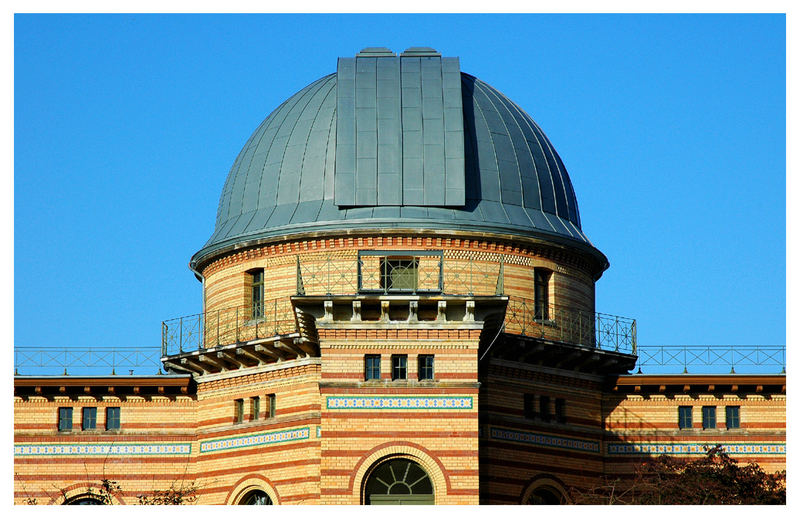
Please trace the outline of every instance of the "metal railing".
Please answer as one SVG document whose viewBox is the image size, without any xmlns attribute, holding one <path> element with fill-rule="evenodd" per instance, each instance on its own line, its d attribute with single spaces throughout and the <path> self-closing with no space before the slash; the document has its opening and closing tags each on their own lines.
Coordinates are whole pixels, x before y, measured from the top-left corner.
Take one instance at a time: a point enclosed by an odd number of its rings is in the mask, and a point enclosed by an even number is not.
<svg viewBox="0 0 800 519">
<path fill-rule="evenodd" d="M 162 356 L 166 356 L 240 342 L 292 333 L 298 329 L 292 304 L 288 297 L 267 300 L 258 305 L 244 305 L 195 314 L 162 321 Z"/>
<path fill-rule="evenodd" d="M 636 331 L 636 320 L 608 314 L 590 312 L 554 304 L 542 305 L 531 299 L 511 297 L 508 303 L 505 320 L 505 332 L 578 345 L 629 354 L 637 354 Z"/>
<path fill-rule="evenodd" d="M 712 374 L 733 373 L 745 374 L 785 373 L 786 365 L 785 345 L 754 345 L 678 346 L 639 346 L 636 372 L 653 374 L 678 373 Z"/>
<path fill-rule="evenodd" d="M 360 293 L 374 293 L 383 294 L 406 293 L 414 294 L 439 293 L 446 295 L 498 295 L 503 293 L 503 261 L 482 261 L 470 259 L 455 259 L 445 258 L 441 251 L 359 251 L 357 258 L 328 254 L 310 261 L 297 261 L 297 295 L 340 295 Z"/>
<path fill-rule="evenodd" d="M 34 347 L 16 346 L 14 350 L 14 363 L 15 375 L 108 375 L 112 374 L 121 375 L 139 374 L 144 375 L 156 375 L 162 367 L 159 356 L 160 351 L 158 347 L 97 347 L 75 348 Z"/>
</svg>

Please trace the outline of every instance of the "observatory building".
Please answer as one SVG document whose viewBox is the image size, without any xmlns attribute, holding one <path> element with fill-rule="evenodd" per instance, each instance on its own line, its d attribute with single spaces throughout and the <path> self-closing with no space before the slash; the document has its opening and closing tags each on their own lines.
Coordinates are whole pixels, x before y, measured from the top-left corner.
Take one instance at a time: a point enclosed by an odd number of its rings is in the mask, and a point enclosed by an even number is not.
<svg viewBox="0 0 800 519">
<path fill-rule="evenodd" d="M 504 504 L 569 502 L 569 489 L 590 487 L 603 475 L 628 474 L 636 462 L 654 453 L 701 456 L 705 445 L 723 444 L 735 455 L 774 471 L 785 467 L 785 375 L 630 375 L 637 362 L 636 320 L 597 312 L 594 286 L 610 263 L 583 232 L 576 195 L 564 164 L 546 135 L 523 109 L 484 81 L 461 71 L 459 61 L 422 46 L 397 54 L 385 48 L 367 48 L 350 58 L 339 58 L 335 73 L 316 80 L 278 106 L 249 137 L 231 168 L 221 193 L 214 232 L 189 263 L 203 287 L 202 313 L 162 322 L 162 376 L 15 376 L 15 503 L 92 502 L 103 478 L 119 483 L 113 502 L 132 504 L 143 493 L 195 484 L 198 504 Z"/>
</svg>

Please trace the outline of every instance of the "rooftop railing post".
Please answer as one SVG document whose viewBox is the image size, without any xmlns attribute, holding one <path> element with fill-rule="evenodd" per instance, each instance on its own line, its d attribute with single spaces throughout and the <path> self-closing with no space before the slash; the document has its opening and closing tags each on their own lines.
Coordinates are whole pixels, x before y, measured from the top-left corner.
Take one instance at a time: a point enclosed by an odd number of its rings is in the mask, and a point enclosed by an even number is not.
<svg viewBox="0 0 800 519">
<path fill-rule="evenodd" d="M 362 278 L 362 262 L 360 254 L 359 255 L 356 260 L 357 274 L 357 291 L 360 293 L 363 287 Z"/>
<path fill-rule="evenodd" d="M 167 331 L 167 326 L 163 320 L 162 323 L 162 330 L 161 328 L 162 334 L 161 347 L 162 353 L 162 357 L 167 355 L 167 341 L 166 337 Z"/>
<path fill-rule="evenodd" d="M 235 318 L 235 342 L 238 343 L 239 341 L 239 307 L 236 307 Z"/>
<path fill-rule="evenodd" d="M 500 261 L 497 281 L 495 293 L 498 296 L 503 295 L 504 291 L 504 256 L 500 256 Z"/>
<path fill-rule="evenodd" d="M 182 341 L 183 331 L 183 317 L 180 318 L 179 331 L 179 352 L 182 353 L 183 351 L 182 347 L 183 345 Z"/>
<path fill-rule="evenodd" d="M 305 295 L 305 292 L 303 283 L 301 266 L 299 256 L 298 254 L 296 257 L 296 287 L 297 295 Z"/>
<path fill-rule="evenodd" d="M 216 333 L 216 346 L 220 345 L 219 333 L 220 321 L 220 312 L 219 308 L 217 312 Z"/>
<path fill-rule="evenodd" d="M 326 256 L 327 268 L 327 274 L 326 287 L 327 295 L 331 295 L 331 259 L 330 254 L 329 252 Z"/>
</svg>

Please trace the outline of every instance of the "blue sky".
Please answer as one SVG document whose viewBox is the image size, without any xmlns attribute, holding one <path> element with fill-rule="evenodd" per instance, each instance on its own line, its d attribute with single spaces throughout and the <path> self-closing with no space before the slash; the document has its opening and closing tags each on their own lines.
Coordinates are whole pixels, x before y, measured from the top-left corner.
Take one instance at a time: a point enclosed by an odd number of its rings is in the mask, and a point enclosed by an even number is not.
<svg viewBox="0 0 800 519">
<path fill-rule="evenodd" d="M 612 263 L 597 285 L 597 311 L 637 318 L 640 344 L 786 344 L 786 276 L 785 17 L 776 15 L 16 15 L 14 26 L 14 344 L 18 346 L 159 346 L 161 320 L 201 311 L 201 288 L 186 264 L 212 233 L 218 200 L 227 172 L 252 130 L 282 101 L 312 81 L 335 70 L 338 56 L 352 56 L 366 46 L 386 46 L 397 52 L 412 46 L 428 46 L 461 59 L 461 69 L 493 85 L 527 111 L 545 131 L 565 162 L 577 195 L 584 231 Z"/>
</svg>

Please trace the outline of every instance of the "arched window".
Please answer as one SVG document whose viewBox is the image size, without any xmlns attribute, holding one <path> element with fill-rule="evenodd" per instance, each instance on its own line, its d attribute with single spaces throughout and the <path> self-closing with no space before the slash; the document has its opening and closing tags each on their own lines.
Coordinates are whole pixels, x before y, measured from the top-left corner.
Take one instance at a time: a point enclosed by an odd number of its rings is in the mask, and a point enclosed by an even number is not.
<svg viewBox="0 0 800 519">
<path fill-rule="evenodd" d="M 563 500 L 561 494 L 555 488 L 548 486 L 541 486 L 532 491 L 525 505 L 526 504 L 535 505 L 556 505 L 563 504 Z"/>
<path fill-rule="evenodd" d="M 99 498 L 92 496 L 83 495 L 72 499 L 64 503 L 66 505 L 105 505 Z"/>
<path fill-rule="evenodd" d="M 244 496 L 238 504 L 241 505 L 272 505 L 272 501 L 267 493 L 261 490 L 256 489 L 249 492 Z"/>
<path fill-rule="evenodd" d="M 376 505 L 383 504 L 390 505 L 413 504 L 434 504 L 434 494 L 432 482 L 426 471 L 417 463 L 411 460 L 403 458 L 394 458 L 379 463 L 370 471 L 365 484 L 364 499 L 365 504 Z"/>
<path fill-rule="evenodd" d="M 551 476 L 539 477 L 534 479 L 524 492 L 521 499 L 521 504 L 532 505 L 550 505 L 569 504 L 570 500 L 563 484 Z"/>
</svg>

